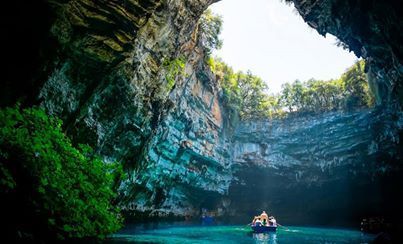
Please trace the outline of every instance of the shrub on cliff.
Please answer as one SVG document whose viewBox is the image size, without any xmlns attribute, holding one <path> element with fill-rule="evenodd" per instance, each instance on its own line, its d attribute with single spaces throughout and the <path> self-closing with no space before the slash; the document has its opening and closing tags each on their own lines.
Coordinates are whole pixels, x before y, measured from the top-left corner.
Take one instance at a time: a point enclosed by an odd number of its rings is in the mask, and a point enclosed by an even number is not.
<svg viewBox="0 0 403 244">
<path fill-rule="evenodd" d="M 204 12 L 199 21 L 199 33 L 200 33 L 199 37 L 201 38 L 201 42 L 206 53 L 206 58 L 214 51 L 212 50 L 217 50 L 221 48 L 224 42 L 219 38 L 222 28 L 223 21 L 221 16 L 215 14 L 209 9 Z"/>
<path fill-rule="evenodd" d="M 373 94 L 370 89 L 368 82 L 367 76 L 365 72 L 365 62 L 366 61 L 362 60 L 357 62 L 352 66 L 342 75 L 341 79 L 344 84 L 346 96 L 346 100 L 345 105 L 347 108 L 356 107 L 370 107 L 374 105 L 375 99 Z"/>
<path fill-rule="evenodd" d="M 165 72 L 166 86 L 166 90 L 168 93 L 172 90 L 175 85 L 177 76 L 183 76 L 185 73 L 185 60 L 183 57 L 179 57 L 171 60 L 164 60 L 163 63 L 163 67 Z"/>
<path fill-rule="evenodd" d="M 92 151 L 88 146 L 80 146 L 76 149 L 62 131 L 60 120 L 49 116 L 42 110 L 37 108 L 23 109 L 17 108 L 6 108 L 0 110 L 0 172 L 1 220 L 6 227 L 7 237 L 14 239 L 29 239 L 38 240 L 102 237 L 117 230 L 121 222 L 117 208 L 111 205 L 114 195 L 112 187 L 115 176 L 113 166 L 106 166 Z"/>
<path fill-rule="evenodd" d="M 279 105 L 279 100 L 276 96 L 268 94 L 268 88 L 266 83 L 259 77 L 252 74 L 249 70 L 245 73 L 240 71 L 234 72 L 232 68 L 226 64 L 219 58 L 214 58 L 210 57 L 206 62 L 209 67 L 216 77 L 223 91 L 223 98 L 224 104 L 229 111 L 232 118 L 238 116 L 243 120 L 254 119 L 262 119 L 270 117 L 282 117 L 282 111 Z"/>
</svg>

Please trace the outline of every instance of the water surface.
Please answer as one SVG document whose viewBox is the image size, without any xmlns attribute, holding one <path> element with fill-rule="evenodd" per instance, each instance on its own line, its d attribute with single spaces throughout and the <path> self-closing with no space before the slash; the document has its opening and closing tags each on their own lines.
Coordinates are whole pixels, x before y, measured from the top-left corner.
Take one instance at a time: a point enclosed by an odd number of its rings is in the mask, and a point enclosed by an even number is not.
<svg viewBox="0 0 403 244">
<path fill-rule="evenodd" d="M 279 228 L 275 233 L 263 234 L 253 234 L 248 226 L 224 226 L 220 225 L 214 226 L 196 226 L 174 225 L 158 225 L 156 226 L 128 226 L 120 232 L 112 236 L 109 243 L 125 243 L 129 242 L 134 243 L 267 243 L 271 244 L 294 243 L 370 243 L 374 236 L 363 234 L 359 231 L 355 230 L 339 229 L 311 227 L 301 227 L 289 226 L 285 228 Z"/>
</svg>

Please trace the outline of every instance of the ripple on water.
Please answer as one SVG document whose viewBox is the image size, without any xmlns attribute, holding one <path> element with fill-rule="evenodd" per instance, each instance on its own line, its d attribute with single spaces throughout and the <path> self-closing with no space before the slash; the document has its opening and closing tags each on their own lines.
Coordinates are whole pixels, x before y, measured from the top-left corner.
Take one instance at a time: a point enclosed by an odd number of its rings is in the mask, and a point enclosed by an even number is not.
<svg viewBox="0 0 403 244">
<path fill-rule="evenodd" d="M 353 230 L 309 227 L 296 227 L 278 228 L 277 232 L 266 234 L 256 234 L 252 233 L 249 227 L 245 226 L 165 226 L 167 227 L 150 228 L 152 229 L 133 227 L 127 227 L 121 232 L 113 235 L 108 241 L 108 243 L 125 243 L 129 242 L 136 243 L 230 243 L 266 243 L 270 244 L 287 243 L 368 243 L 375 238 L 371 235 L 362 234 L 360 231 Z"/>
</svg>

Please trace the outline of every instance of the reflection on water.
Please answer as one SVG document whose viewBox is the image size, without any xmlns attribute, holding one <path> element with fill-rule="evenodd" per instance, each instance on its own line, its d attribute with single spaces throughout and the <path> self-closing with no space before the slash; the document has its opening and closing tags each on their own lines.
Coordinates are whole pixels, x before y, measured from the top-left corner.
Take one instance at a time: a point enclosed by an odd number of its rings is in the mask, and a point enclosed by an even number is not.
<svg viewBox="0 0 403 244">
<path fill-rule="evenodd" d="M 174 225 L 168 225 L 160 224 L 158 225 L 142 225 L 128 226 L 110 238 L 106 243 L 178 243 L 182 244 L 187 243 L 204 243 L 208 244 L 227 243 L 229 244 L 234 243 L 280 244 L 297 243 L 301 244 L 322 243 L 369 243 L 373 240 L 374 236 L 364 234 L 356 230 L 337 229 L 310 227 L 296 227 L 278 228 L 276 232 L 262 233 L 258 234 L 253 232 L 249 226 L 227 226 L 219 225 L 207 226 L 178 224 Z"/>
<path fill-rule="evenodd" d="M 274 232 L 270 232 L 268 233 L 253 233 L 253 238 L 257 244 L 277 244 L 277 234 Z"/>
</svg>

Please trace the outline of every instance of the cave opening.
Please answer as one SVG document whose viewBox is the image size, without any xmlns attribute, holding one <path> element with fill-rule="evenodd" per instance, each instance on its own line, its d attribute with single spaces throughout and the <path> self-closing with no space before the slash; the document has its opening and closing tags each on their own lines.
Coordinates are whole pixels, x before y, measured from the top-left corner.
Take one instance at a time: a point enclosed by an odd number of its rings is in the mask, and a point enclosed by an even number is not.
<svg viewBox="0 0 403 244">
<path fill-rule="evenodd" d="M 319 80 L 327 80 L 336 79 L 357 61 L 358 57 L 348 49 L 343 49 L 337 38 L 330 34 L 322 36 L 305 22 L 293 5 L 277 0 L 254 0 L 247 2 L 241 0 L 231 1 L 223 0 L 213 4 L 208 8 L 215 14 L 221 16 L 223 22 L 220 37 L 222 41 L 222 47 L 214 51 L 212 56 L 218 56 L 236 70 L 245 71 L 250 70 L 256 75 L 262 78 L 268 85 L 270 94 L 280 92 L 282 84 L 297 80 L 306 81 L 312 78 Z"/>
</svg>

